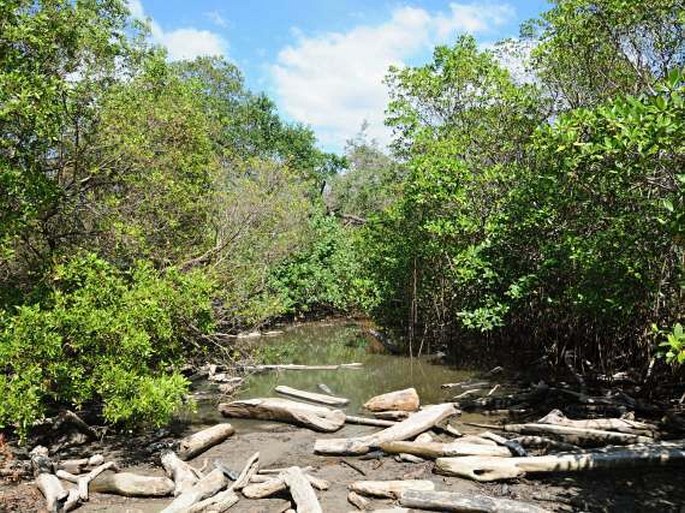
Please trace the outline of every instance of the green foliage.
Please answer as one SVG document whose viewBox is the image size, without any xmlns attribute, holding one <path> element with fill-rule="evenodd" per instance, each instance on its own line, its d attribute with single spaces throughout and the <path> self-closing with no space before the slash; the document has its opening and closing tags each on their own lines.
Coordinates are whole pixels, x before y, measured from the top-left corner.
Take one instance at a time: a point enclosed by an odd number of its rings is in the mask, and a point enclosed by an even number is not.
<svg viewBox="0 0 685 513">
<path fill-rule="evenodd" d="M 666 340 L 659 345 L 666 349 L 665 355 L 668 362 L 682 364 L 685 362 L 685 332 L 682 325 L 680 323 L 676 323 L 671 332 L 666 335 Z"/>
<path fill-rule="evenodd" d="M 0 426 L 13 425 L 25 436 L 29 427 L 55 405 L 80 406 L 94 400 L 102 400 L 104 419 L 114 422 L 158 425 L 167 421 L 182 402 L 188 383 L 178 373 L 166 374 L 168 368 L 178 362 L 185 349 L 184 345 L 190 325 L 201 331 L 211 330 L 213 323 L 210 296 L 213 284 L 197 273 L 181 274 L 172 269 L 161 275 L 146 263 L 136 264 L 129 272 L 122 272 L 92 254 L 86 254 L 56 266 L 42 301 L 18 307 L 15 312 L 3 312 L 4 327 L 0 335 L 0 359 L 3 363 L 0 389 L 5 400 L 0 411 Z"/>
</svg>

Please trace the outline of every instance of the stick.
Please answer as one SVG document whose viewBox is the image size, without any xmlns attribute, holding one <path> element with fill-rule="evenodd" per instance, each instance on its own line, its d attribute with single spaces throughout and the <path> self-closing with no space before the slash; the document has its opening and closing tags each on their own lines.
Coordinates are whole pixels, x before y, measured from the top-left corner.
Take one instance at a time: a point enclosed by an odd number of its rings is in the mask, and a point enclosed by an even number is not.
<svg viewBox="0 0 685 513">
<path fill-rule="evenodd" d="M 508 499 L 493 498 L 483 495 L 468 493 L 425 491 L 410 489 L 400 493 L 400 505 L 411 508 L 426 509 L 446 512 L 491 513 L 550 513 L 550 511 L 534 505 Z"/>
<path fill-rule="evenodd" d="M 323 404 L 329 406 L 344 406 L 350 403 L 349 399 L 337 397 L 300 390 L 286 386 L 280 385 L 275 388 L 276 392 L 284 395 L 306 400 L 312 402 Z"/>
</svg>

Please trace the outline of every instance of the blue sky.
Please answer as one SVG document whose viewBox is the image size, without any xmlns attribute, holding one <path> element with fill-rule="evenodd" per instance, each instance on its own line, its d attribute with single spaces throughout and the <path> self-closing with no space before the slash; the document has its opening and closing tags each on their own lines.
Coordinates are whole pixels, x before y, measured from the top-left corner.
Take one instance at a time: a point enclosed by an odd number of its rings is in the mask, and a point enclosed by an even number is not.
<svg viewBox="0 0 685 513">
<path fill-rule="evenodd" d="M 383 143 L 389 142 L 389 132 L 382 124 L 387 95 L 381 80 L 389 65 L 413 65 L 427 61 L 435 44 L 449 44 L 461 33 L 472 33 L 483 46 L 518 34 L 519 23 L 546 10 L 548 3 L 542 0 L 474 1 L 455 2 L 434 0 L 420 0 L 404 2 L 348 0 L 198 0 L 190 2 L 179 0 L 128 0 L 132 13 L 139 17 L 149 17 L 152 23 L 152 38 L 168 48 L 170 59 L 192 58 L 198 55 L 222 54 L 240 67 L 251 90 L 267 92 L 276 102 L 282 115 L 287 119 L 305 123 L 314 129 L 322 147 L 336 151 L 342 150 L 345 141 L 356 133 L 365 118 L 370 124 L 369 133 Z"/>
</svg>

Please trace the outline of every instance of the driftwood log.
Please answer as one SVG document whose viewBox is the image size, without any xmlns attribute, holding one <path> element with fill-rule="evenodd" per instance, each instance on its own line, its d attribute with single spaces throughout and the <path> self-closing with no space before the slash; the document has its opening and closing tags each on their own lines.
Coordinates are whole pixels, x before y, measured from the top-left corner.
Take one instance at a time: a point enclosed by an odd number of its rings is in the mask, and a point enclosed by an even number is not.
<svg viewBox="0 0 685 513">
<path fill-rule="evenodd" d="M 309 481 L 299 467 L 289 467 L 283 474 L 283 478 L 289 489 L 298 513 L 324 513 L 316 495 Z"/>
<path fill-rule="evenodd" d="M 355 416 L 346 415 L 345 420 L 346 423 L 362 425 L 366 425 L 378 427 L 390 427 L 395 425 L 398 423 L 395 421 L 377 418 L 371 418 Z"/>
<path fill-rule="evenodd" d="M 403 389 L 405 390 L 394 391 L 376 396 L 368 400 L 363 406 L 364 409 L 374 412 L 385 411 L 407 411 L 412 412 L 418 410 L 420 405 L 419 396 L 414 388 Z"/>
<path fill-rule="evenodd" d="M 340 429 L 345 422 L 345 414 L 340 410 L 336 410 L 321 406 L 316 406 L 279 398 L 256 398 L 219 404 L 219 410 L 225 417 L 251 418 L 256 419 L 282 421 L 306 427 L 317 431 L 330 432 Z"/>
<path fill-rule="evenodd" d="M 352 491 L 362 495 L 381 498 L 388 498 L 395 499 L 399 497 L 401 493 L 407 490 L 415 490 L 430 491 L 434 490 L 435 486 L 433 482 L 426 480 L 391 480 L 387 481 L 358 481 L 350 484 L 348 488 Z"/>
<path fill-rule="evenodd" d="M 436 473 L 467 478 L 477 481 L 490 481 L 517 478 L 529 473 L 540 473 L 581 471 L 585 470 L 656 465 L 685 461 L 685 440 L 675 443 L 649 444 L 605 450 L 601 450 L 534 457 L 514 458 L 472 457 L 450 458 L 437 458 L 436 463 Z"/>
<path fill-rule="evenodd" d="M 439 457 L 460 456 L 479 456 L 502 457 L 511 457 L 511 453 L 509 449 L 501 446 L 484 444 L 466 443 L 459 441 L 449 443 L 431 442 L 392 441 L 381 443 L 380 449 L 389 454 L 408 454 L 428 459 L 434 459 Z"/>
<path fill-rule="evenodd" d="M 57 470 L 56 474 L 59 478 L 73 483 L 77 485 L 78 497 L 80 501 L 87 501 L 89 498 L 89 484 L 102 473 L 108 470 L 116 468 L 115 462 L 109 461 L 111 462 L 104 463 L 93 469 L 88 473 L 84 475 L 74 475 L 64 470 Z"/>
<path fill-rule="evenodd" d="M 190 508 L 204 499 L 215 495 L 227 486 L 228 480 L 224 473 L 221 469 L 216 468 L 197 482 L 194 486 L 177 497 L 160 513 L 187 513 Z"/>
<path fill-rule="evenodd" d="M 286 386 L 280 385 L 275 388 L 275 391 L 280 394 L 317 403 L 335 407 L 338 406 L 344 406 L 350 403 L 349 399 L 300 390 Z"/>
<path fill-rule="evenodd" d="M 179 458 L 183 460 L 188 460 L 216 445 L 222 442 L 235 433 L 233 426 L 228 423 L 221 423 L 193 434 L 183 439 L 179 442 L 178 453 Z"/>
<path fill-rule="evenodd" d="M 159 477 L 145 476 L 127 472 L 116 473 L 108 471 L 101 474 L 90 483 L 90 490 L 95 492 L 121 495 L 131 497 L 164 497 L 172 494 L 174 490 L 174 483 L 166 477 Z"/>
<path fill-rule="evenodd" d="M 319 454 L 336 455 L 352 454 L 366 454 L 372 447 L 379 447 L 381 443 L 408 439 L 430 429 L 438 423 L 458 413 L 455 407 L 449 403 L 445 404 L 433 405 L 415 413 L 405 420 L 377 433 L 363 437 L 344 439 L 320 439 L 315 442 L 315 452 Z"/>
<path fill-rule="evenodd" d="M 399 499 L 402 506 L 424 510 L 433 510 L 445 512 L 474 513 L 550 513 L 550 510 L 522 502 L 508 499 L 494 498 L 483 495 L 468 493 L 425 491 L 410 489 L 401 493 Z"/>
<path fill-rule="evenodd" d="M 560 410 L 555 409 L 537 422 L 543 424 L 551 424 L 586 429 L 613 431 L 624 433 L 652 437 L 659 430 L 653 425 L 624 418 L 608 418 L 592 419 L 574 420 L 567 418 Z"/>
<path fill-rule="evenodd" d="M 91 470 L 96 467 L 104 463 L 104 457 L 100 454 L 96 454 L 88 458 L 69 459 L 58 461 L 55 465 L 57 469 L 61 469 L 73 474 L 80 474 L 87 470 Z"/>
<path fill-rule="evenodd" d="M 189 465 L 179 458 L 173 451 L 168 450 L 161 453 L 161 463 L 166 473 L 174 482 L 175 486 L 173 495 L 177 496 L 193 487 L 203 476 L 200 472 Z"/>
<path fill-rule="evenodd" d="M 332 365 L 311 365 L 289 364 L 274 364 L 264 365 L 248 366 L 244 367 L 245 370 L 254 372 L 275 371 L 286 371 L 290 370 L 295 371 L 325 371 L 351 369 L 362 369 L 364 364 L 355 362 L 356 363 L 351 363 Z"/>
<path fill-rule="evenodd" d="M 354 491 L 350 491 L 347 496 L 348 503 L 349 502 L 360 510 L 365 510 L 370 506 L 370 501 L 364 497 Z"/>
<path fill-rule="evenodd" d="M 243 495 L 251 499 L 259 499 L 269 497 L 287 489 L 287 485 L 284 478 L 284 472 L 288 469 L 284 469 L 279 475 L 272 477 L 257 475 L 252 477 L 251 484 L 243 487 Z M 306 473 L 306 469 L 301 469 L 312 486 L 319 490 L 327 490 L 330 486 L 329 482 Z"/>
<path fill-rule="evenodd" d="M 393 410 L 383 411 L 374 412 L 373 414 L 375 418 L 389 420 L 397 422 L 406 419 L 411 413 L 407 411 Z"/>
</svg>

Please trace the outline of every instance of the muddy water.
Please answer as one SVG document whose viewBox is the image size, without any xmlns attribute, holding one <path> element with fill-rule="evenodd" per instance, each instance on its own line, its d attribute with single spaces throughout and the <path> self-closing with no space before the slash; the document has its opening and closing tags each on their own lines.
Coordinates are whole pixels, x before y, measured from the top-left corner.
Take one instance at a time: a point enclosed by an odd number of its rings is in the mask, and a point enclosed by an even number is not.
<svg viewBox="0 0 685 513">
<path fill-rule="evenodd" d="M 323 393 L 318 384 L 325 384 L 336 395 L 350 399 L 350 404 L 345 408 L 346 414 L 355 415 L 360 414 L 362 404 L 371 397 L 385 392 L 411 387 L 416 389 L 423 405 L 445 401 L 455 394 L 440 387 L 442 383 L 465 381 L 473 376 L 473 371 L 454 369 L 435 361 L 435 357 L 412 358 L 375 352 L 375 345 L 363 337 L 360 325 L 355 323 L 335 322 L 331 323 L 315 323 L 291 327 L 281 334 L 273 337 L 265 337 L 255 342 L 258 352 L 267 363 L 289 363 L 311 365 L 320 365 L 359 362 L 364 366 L 359 369 L 345 369 L 330 371 L 296 371 L 266 372 L 250 376 L 237 399 L 273 396 L 275 386 L 284 385 L 308 391 Z M 212 424 L 221 419 L 215 406 L 219 398 L 204 385 L 199 396 L 197 413 L 191 416 L 191 424 Z M 258 421 L 241 421 L 233 418 L 234 425 L 258 430 L 265 424 Z"/>
</svg>

